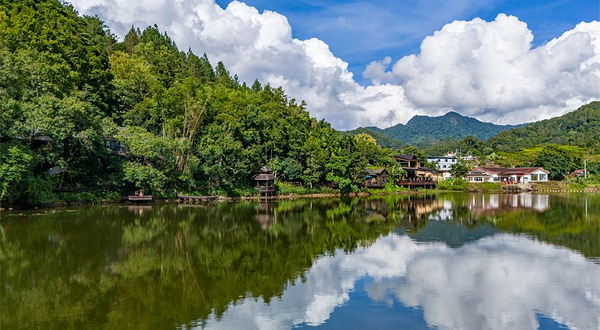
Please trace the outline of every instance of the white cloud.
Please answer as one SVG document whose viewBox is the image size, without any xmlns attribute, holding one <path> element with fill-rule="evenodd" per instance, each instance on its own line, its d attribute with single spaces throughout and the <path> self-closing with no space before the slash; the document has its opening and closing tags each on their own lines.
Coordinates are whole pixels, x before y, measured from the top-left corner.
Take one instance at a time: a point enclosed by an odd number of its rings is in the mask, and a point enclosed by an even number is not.
<svg viewBox="0 0 600 330">
<path fill-rule="evenodd" d="M 261 82 L 283 87 L 290 97 L 307 101 L 311 115 L 330 121 L 336 128 L 346 129 L 361 125 L 388 125 L 407 120 L 418 112 L 404 99 L 402 86 L 389 85 L 365 87 L 359 85 L 348 70 L 348 64 L 332 54 L 327 44 L 318 39 L 299 40 L 292 37 L 291 27 L 285 16 L 270 11 L 258 12 L 255 8 L 234 0 L 224 10 L 212 0 L 178 0 L 174 1 L 158 0 L 140 2 L 132 1 L 97 0 L 72 0 L 73 5 L 83 14 L 98 14 L 119 37 L 125 35 L 132 25 L 144 27 L 155 23 L 169 34 L 183 50 L 191 47 L 196 54 L 206 52 L 213 61 L 223 61 L 230 72 L 235 73 L 244 81 L 251 83 L 257 77 Z"/>
<path fill-rule="evenodd" d="M 314 326 L 327 322 L 334 310 L 347 303 L 358 279 L 367 276 L 374 278 L 365 288 L 371 299 L 393 303 L 392 295 L 406 306 L 422 307 L 426 323 L 440 329 L 484 330 L 489 329 L 538 329 L 536 314 L 542 314 L 574 329 L 597 329 L 600 325 L 600 284 L 597 280 L 600 266 L 567 249 L 545 244 L 522 236 L 500 235 L 489 237 L 453 250 L 442 243 L 418 243 L 408 237 L 393 234 L 378 239 L 372 246 L 347 254 L 342 251 L 318 259 L 303 277 L 287 287 L 280 298 L 272 299 L 267 305 L 262 298 L 247 298 L 229 307 L 221 317 L 211 316 L 202 328 L 210 329 L 289 329 L 304 323 Z"/>
<path fill-rule="evenodd" d="M 83 14 L 99 15 L 117 35 L 123 36 L 133 24 L 141 28 L 155 23 L 169 34 L 183 50 L 189 47 L 196 53 L 206 52 L 213 61 L 223 61 L 230 71 L 250 84 L 256 77 L 264 83 L 283 87 L 290 97 L 307 101 L 309 110 L 313 116 L 326 119 L 339 130 L 372 125 L 383 127 L 406 121 L 416 114 L 438 115 L 451 109 L 486 120 L 502 122 L 523 122 L 561 114 L 594 98 L 600 98 L 600 22 L 583 23 L 542 47 L 530 49 L 532 35 L 524 23 L 515 18 L 502 15 L 490 23 L 478 19 L 451 23 L 423 41 L 420 54 L 405 57 L 396 62 L 390 72 L 386 70 L 391 63 L 391 58 L 369 64 L 363 75 L 374 80 L 374 85 L 365 87 L 356 82 L 346 63 L 331 52 L 327 44 L 316 38 L 301 40 L 293 38 L 291 27 L 285 16 L 269 11 L 260 12 L 253 7 L 233 0 L 224 10 L 212 0 L 156 0 L 136 1 L 114 0 L 72 0 L 73 5 Z"/>
<path fill-rule="evenodd" d="M 512 16 L 500 14 L 493 22 L 486 22 L 480 19 L 452 22 L 422 41 L 420 54 L 407 56 L 394 63 L 390 71 L 386 70 L 388 66 L 386 62 L 372 62 L 363 73 L 375 83 L 384 82 L 400 84 L 404 87 L 407 98 L 419 109 L 436 109 L 450 107 L 462 113 L 497 122 L 512 123 L 542 119 L 561 114 L 591 100 L 600 99 L 600 22 L 582 23 L 545 45 L 532 49 L 533 35 L 525 23 Z"/>
</svg>

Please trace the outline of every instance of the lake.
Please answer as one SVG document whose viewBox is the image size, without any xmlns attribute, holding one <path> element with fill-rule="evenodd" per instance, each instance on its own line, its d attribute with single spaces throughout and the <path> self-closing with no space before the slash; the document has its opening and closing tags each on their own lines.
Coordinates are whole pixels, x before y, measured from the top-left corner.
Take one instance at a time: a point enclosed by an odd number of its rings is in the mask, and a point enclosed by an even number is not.
<svg viewBox="0 0 600 330">
<path fill-rule="evenodd" d="M 397 196 L 348 199 L 301 199 L 272 202 L 233 202 L 199 205 L 177 205 L 169 204 L 104 206 L 24 212 L 0 212 L 0 329 L 479 329 L 600 329 L 600 194 L 538 195 L 456 194 Z"/>
</svg>

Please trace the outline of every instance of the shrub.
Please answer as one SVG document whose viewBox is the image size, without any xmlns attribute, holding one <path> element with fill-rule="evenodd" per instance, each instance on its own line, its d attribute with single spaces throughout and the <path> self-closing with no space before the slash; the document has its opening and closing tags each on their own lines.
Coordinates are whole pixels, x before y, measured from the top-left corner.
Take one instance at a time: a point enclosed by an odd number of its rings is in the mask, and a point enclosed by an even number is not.
<svg viewBox="0 0 600 330">
<path fill-rule="evenodd" d="M 464 191 L 467 190 L 468 184 L 469 183 L 465 180 L 461 179 L 448 179 L 440 181 L 439 180 L 437 188 L 440 190 L 460 191 Z"/>
</svg>

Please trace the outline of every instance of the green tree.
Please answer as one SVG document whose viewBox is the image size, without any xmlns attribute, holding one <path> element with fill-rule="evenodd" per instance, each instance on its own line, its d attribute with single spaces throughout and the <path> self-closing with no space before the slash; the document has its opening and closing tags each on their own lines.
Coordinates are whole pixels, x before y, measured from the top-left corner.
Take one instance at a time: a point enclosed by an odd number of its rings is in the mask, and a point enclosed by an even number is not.
<svg viewBox="0 0 600 330">
<path fill-rule="evenodd" d="M 465 162 L 460 161 L 456 163 L 451 165 L 450 172 L 453 178 L 457 179 L 461 179 L 465 177 L 467 173 L 470 169 L 471 168 L 464 163 Z"/>
<path fill-rule="evenodd" d="M 554 180 L 562 180 L 571 172 L 577 168 L 577 163 L 575 159 L 565 151 L 554 145 L 546 145 L 541 152 L 535 159 L 534 164 L 536 166 L 542 167 L 550 172 L 549 177 Z"/>
<path fill-rule="evenodd" d="M 398 151 L 400 154 L 407 155 L 414 155 L 419 161 L 423 163 L 427 162 L 427 158 L 424 152 L 421 150 L 413 146 L 408 146 Z"/>
</svg>

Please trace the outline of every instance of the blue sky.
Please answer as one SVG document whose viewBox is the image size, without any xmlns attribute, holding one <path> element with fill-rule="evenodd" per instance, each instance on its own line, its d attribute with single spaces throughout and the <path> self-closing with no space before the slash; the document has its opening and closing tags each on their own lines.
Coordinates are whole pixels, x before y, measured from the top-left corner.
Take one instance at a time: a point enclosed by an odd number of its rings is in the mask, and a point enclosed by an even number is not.
<svg viewBox="0 0 600 330">
<path fill-rule="evenodd" d="M 293 36 L 300 39 L 316 37 L 326 42 L 334 54 L 347 62 L 357 81 L 363 84 L 369 84 L 361 75 L 367 64 L 373 61 L 389 56 L 395 61 L 405 55 L 418 53 L 420 44 L 423 38 L 440 29 L 444 24 L 457 20 L 470 20 L 476 17 L 491 21 L 500 13 L 517 16 L 520 20 L 526 22 L 535 37 L 533 47 L 543 44 L 575 26 L 580 21 L 600 20 L 600 0 L 557 0 L 553 1 L 531 0 L 407 0 L 395 1 L 391 0 L 353 1 L 327 0 L 316 1 L 310 0 L 245 0 L 244 2 L 261 10 L 275 11 L 286 16 L 293 30 Z M 222 7 L 226 7 L 230 0 L 216 0 Z"/>
<path fill-rule="evenodd" d="M 192 49 L 197 54 L 206 53 L 213 63 L 221 61 L 244 82 L 251 83 L 255 80 L 282 87 L 290 98 L 305 100 L 311 116 L 329 121 L 336 129 L 346 130 L 362 126 L 386 127 L 406 122 L 415 115 L 437 116 L 453 111 L 485 121 L 501 124 L 516 124 L 556 117 L 600 98 L 600 0 L 402 0 L 356 0 L 343 2 L 339 0 L 247 0 L 240 2 L 225 0 L 70 0 L 82 14 L 99 15 L 118 36 L 124 36 L 132 25 L 143 27 L 156 24 L 171 36 L 182 50 Z"/>
</svg>

